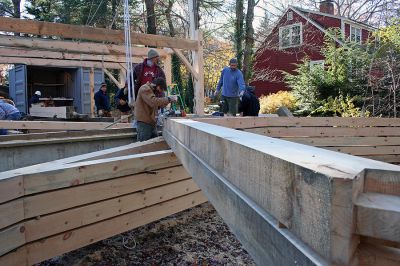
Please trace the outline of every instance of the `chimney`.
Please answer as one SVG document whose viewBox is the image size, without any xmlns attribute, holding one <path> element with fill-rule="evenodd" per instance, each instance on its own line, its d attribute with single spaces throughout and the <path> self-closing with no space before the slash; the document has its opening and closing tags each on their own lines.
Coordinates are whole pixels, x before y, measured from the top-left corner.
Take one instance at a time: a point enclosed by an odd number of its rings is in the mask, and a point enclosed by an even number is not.
<svg viewBox="0 0 400 266">
<path fill-rule="evenodd" d="M 320 2 L 320 12 L 332 15 L 334 15 L 334 4 L 332 0 L 324 0 Z"/>
</svg>

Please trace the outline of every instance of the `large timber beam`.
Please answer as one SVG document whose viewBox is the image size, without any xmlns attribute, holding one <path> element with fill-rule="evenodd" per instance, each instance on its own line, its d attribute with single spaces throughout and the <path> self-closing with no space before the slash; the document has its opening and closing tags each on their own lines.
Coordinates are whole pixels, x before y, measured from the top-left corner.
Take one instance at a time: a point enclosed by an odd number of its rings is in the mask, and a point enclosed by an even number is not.
<svg viewBox="0 0 400 266">
<path fill-rule="evenodd" d="M 50 121 L 16 121 L 4 120 L 0 122 L 0 128 L 11 129 L 16 129 L 41 130 L 45 131 L 56 130 L 102 130 L 108 128 L 131 128 L 131 125 L 124 123 L 116 123 L 116 124 L 104 122 L 72 122 Z"/>
<path fill-rule="evenodd" d="M 8 47 L 16 47 L 32 49 L 46 50 L 51 51 L 79 53 L 93 54 L 108 55 L 124 55 L 126 51 L 125 52 L 125 47 L 121 45 L 105 44 L 89 42 L 57 40 L 51 39 L 38 38 L 18 37 L 6 35 L 0 35 L 0 45 Z M 135 57 L 146 57 L 148 52 L 150 48 L 134 46 L 132 49 L 132 55 Z M 163 49 L 152 48 L 152 49 L 156 49 L 162 58 L 166 57 L 169 53 Z"/>
<path fill-rule="evenodd" d="M 120 44 L 124 43 L 124 32 L 121 30 L 116 30 L 75 25 L 56 23 L 28 20 L 16 19 L 14 18 L 0 17 L 0 31 L 24 33 L 37 35 L 56 36 L 67 38 L 98 41 L 103 41 Z M 175 38 L 157 35 L 145 34 L 135 32 L 131 32 L 132 44 L 146 45 L 150 46 L 197 50 L 199 44 L 195 41 Z"/>
<path fill-rule="evenodd" d="M 322 265 L 329 264 L 348 265 L 357 260 L 359 238 L 356 233 L 356 199 L 364 192 L 364 182 L 366 169 L 377 169 L 395 176 L 400 176 L 400 167 L 384 163 L 254 134 L 190 120 L 176 119 L 168 119 L 164 127 L 164 138 L 207 197 L 259 265 Z M 400 229 L 400 223 L 392 222 L 387 229 L 396 232 Z"/>
</svg>

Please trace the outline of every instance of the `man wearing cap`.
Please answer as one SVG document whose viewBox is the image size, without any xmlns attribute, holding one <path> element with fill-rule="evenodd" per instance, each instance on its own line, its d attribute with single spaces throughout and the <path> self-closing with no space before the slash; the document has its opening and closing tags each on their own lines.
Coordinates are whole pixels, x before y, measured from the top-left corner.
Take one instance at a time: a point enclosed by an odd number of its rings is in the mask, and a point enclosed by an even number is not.
<svg viewBox="0 0 400 266">
<path fill-rule="evenodd" d="M 159 55 L 157 51 L 153 49 L 149 49 L 147 58 L 141 63 L 140 63 L 134 67 L 133 74 L 134 83 L 135 99 L 137 98 L 138 92 L 140 87 L 148 82 L 152 82 L 156 78 L 162 77 L 165 81 L 165 74 L 161 67 L 158 65 L 159 61 Z"/>
<path fill-rule="evenodd" d="M 109 98 L 108 94 L 106 93 L 107 91 L 107 87 L 106 83 L 102 83 L 99 90 L 95 93 L 94 98 L 98 116 L 101 117 L 109 117 L 111 116 L 110 111 L 111 110 Z"/>
<path fill-rule="evenodd" d="M 160 95 L 165 91 L 167 87 L 166 82 L 164 78 L 159 77 L 150 82 L 149 82 L 140 87 L 138 93 L 135 106 L 135 117 L 137 121 L 137 141 L 144 141 L 158 136 L 156 122 L 156 114 L 159 107 L 166 107 L 169 103 L 177 101 L 177 96 L 174 95 L 169 97 L 156 97 L 156 94 Z"/>
<path fill-rule="evenodd" d="M 232 58 L 229 63 L 229 67 L 225 67 L 221 72 L 221 76 L 216 89 L 216 95 L 220 92 L 222 86 L 222 99 L 224 103 L 224 113 L 230 116 L 235 116 L 238 112 L 239 97 L 243 95 L 246 86 L 244 81 L 242 72 L 238 68 L 238 62 L 236 58 Z"/>
</svg>

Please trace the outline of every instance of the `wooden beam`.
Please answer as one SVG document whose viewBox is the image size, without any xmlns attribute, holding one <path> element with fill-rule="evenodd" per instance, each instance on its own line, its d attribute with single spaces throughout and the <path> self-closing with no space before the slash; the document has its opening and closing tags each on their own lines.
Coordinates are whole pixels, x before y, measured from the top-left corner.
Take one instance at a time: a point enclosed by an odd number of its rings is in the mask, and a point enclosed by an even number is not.
<svg viewBox="0 0 400 266">
<path fill-rule="evenodd" d="M 91 54 L 59 52 L 54 51 L 36 50 L 21 48 L 16 48 L 0 47 L 0 56 L 13 57 L 35 58 L 48 59 L 70 60 L 87 61 L 113 62 L 126 63 L 126 58 L 122 55 L 96 55 Z"/>
<path fill-rule="evenodd" d="M 171 55 L 167 55 L 164 61 L 164 70 L 166 77 L 166 81 L 168 85 L 171 84 L 172 84 L 172 57 Z"/>
<path fill-rule="evenodd" d="M 0 17 L 0 31 L 25 33 L 37 35 L 56 36 L 67 38 L 98 41 L 104 41 L 112 43 L 117 43 L 121 44 L 124 43 L 124 32 L 121 30 L 113 30 L 109 29 L 75 25 L 37 21 L 4 17 Z M 183 49 L 198 50 L 197 42 L 189 40 L 156 35 L 144 34 L 135 32 L 131 32 L 132 44 L 136 44 L 160 47 L 166 47 Z"/>
<path fill-rule="evenodd" d="M 179 165 L 178 161 L 171 151 L 161 151 L 144 154 L 132 155 L 103 159 L 85 162 L 80 162 L 65 164 L 56 161 L 51 164 L 44 164 L 46 169 L 40 168 L 44 165 L 33 167 L 22 168 L 18 171 L 0 172 L 0 203 L 5 201 L 12 200 L 15 195 L 21 195 L 21 187 L 26 195 L 61 188 L 69 187 L 78 184 L 89 183 L 106 179 L 119 177 L 166 167 L 171 167 Z M 16 185 L 10 181 L 19 182 Z M 21 173 L 23 181 L 20 179 Z"/>
<path fill-rule="evenodd" d="M 117 63 L 104 62 L 98 61 L 99 62 L 93 61 L 88 61 L 66 60 L 48 59 L 30 58 L 16 57 L 0 56 L 0 64 L 21 64 L 41 66 L 54 67 L 86 67 L 101 68 L 116 69 L 120 69 L 121 65 Z"/>
<path fill-rule="evenodd" d="M 196 38 L 198 42 L 198 50 L 192 52 L 193 56 L 193 66 L 194 70 L 198 73 L 198 77 L 197 81 L 194 82 L 194 113 L 198 115 L 204 115 L 204 70 L 203 47 L 203 35 L 202 31 L 198 29 L 196 32 Z"/>
<path fill-rule="evenodd" d="M 361 193 L 355 203 L 357 207 L 357 234 L 370 237 L 392 241 L 400 243 L 400 196 L 387 195 L 375 193 Z"/>
<path fill-rule="evenodd" d="M 96 55 L 124 55 L 126 51 L 124 46 L 120 45 L 109 44 L 105 44 L 89 42 L 83 42 L 59 40 L 39 38 L 19 37 L 7 35 L 0 35 L 0 46 L 34 49 L 40 50 L 64 52 L 77 53 L 82 53 Z M 159 53 L 161 58 L 165 58 L 169 53 L 164 49 L 142 47 L 136 46 L 132 46 L 132 53 L 133 57 L 147 57 L 147 54 L 150 49 L 155 49 Z"/>
<path fill-rule="evenodd" d="M 198 205 L 207 201 L 207 200 L 201 192 L 197 192 L 186 195 L 145 208 L 109 219 L 101 222 L 82 227 L 46 238 L 45 241 L 40 240 L 28 244 L 24 247 L 18 249 L 4 256 L 0 257 L 0 265 L 11 265 L 6 263 L 13 265 L 18 262 L 24 261 L 24 265 L 32 265 L 53 257 L 79 248 L 107 238 L 138 227 L 160 219 L 162 218 Z"/>
<path fill-rule="evenodd" d="M 239 129 L 269 127 L 369 127 L 400 127 L 400 118 L 378 118 L 374 117 L 368 118 L 355 118 L 333 117 L 238 117 L 236 118 L 223 117 L 219 118 L 198 118 L 194 120 L 226 127 Z"/>
<path fill-rule="evenodd" d="M 258 213 L 262 217 L 273 217 L 276 221 L 276 228 L 279 222 L 285 226 L 289 232 L 295 236 L 295 242 L 309 246 L 331 264 L 350 265 L 360 240 L 355 236 L 356 210 L 353 203 L 358 194 L 362 192 L 366 169 L 384 169 L 400 176 L 400 167 L 384 163 L 272 138 L 185 119 L 168 119 L 164 125 L 163 135 L 168 144 L 220 214 L 226 213 L 222 217 L 237 235 L 245 247 L 258 263 L 272 265 L 279 264 L 286 265 L 287 253 L 270 251 L 270 247 L 283 246 L 290 247 L 291 252 L 298 254 L 286 241 L 293 237 L 289 235 L 284 244 L 272 237 L 267 241 L 257 237 L 262 232 L 281 235 L 283 231 L 274 232 L 268 224 L 273 220 L 263 221 L 250 214 Z M 250 208 L 236 215 L 224 210 L 235 204 L 241 198 L 243 203 L 235 209 Z M 245 214 L 251 215 L 252 219 L 247 219 L 238 225 L 236 220 Z M 301 251 L 305 258 L 310 253 Z"/>
<path fill-rule="evenodd" d="M 41 219 L 31 219 L 24 222 L 25 228 L 25 236 L 26 242 L 29 242 L 84 226 L 111 218 L 157 204 L 175 198 L 196 192 L 200 190 L 191 178 L 184 180 L 141 191 L 94 203 L 76 208 L 63 211 L 41 217 Z"/>
<path fill-rule="evenodd" d="M 10 121 L 2 120 L 0 123 L 0 128 L 15 129 L 28 129 L 35 130 L 33 129 L 54 130 L 104 130 L 106 127 L 111 125 L 113 123 L 101 122 L 72 122 L 50 121 Z M 109 128 L 131 128 L 131 125 L 124 123 L 118 123 L 113 125 Z"/>
<path fill-rule="evenodd" d="M 187 68 L 191 73 L 193 77 L 197 80 L 198 78 L 198 72 L 195 70 L 194 69 L 192 65 L 183 54 L 180 50 L 172 48 L 172 49 L 174 52 L 180 59 Z"/>
<path fill-rule="evenodd" d="M 264 127 L 262 128 L 256 128 L 244 129 L 244 131 L 250 132 L 262 135 L 273 137 L 320 137 L 353 136 L 366 137 L 389 136 L 399 136 L 399 129 L 395 127 L 373 127 L 369 128 L 365 127 Z"/>
<path fill-rule="evenodd" d="M 104 72 L 116 86 L 120 89 L 124 87 L 125 85 L 124 83 L 120 83 L 113 75 L 111 72 L 106 69 L 103 69 Z"/>
<path fill-rule="evenodd" d="M 94 68 L 92 66 L 90 69 L 89 76 L 89 80 L 90 98 L 90 113 L 92 117 L 94 117 L 96 116 L 95 112 L 99 111 L 97 110 L 95 110 L 95 103 L 94 99 L 95 89 L 94 72 Z"/>
</svg>

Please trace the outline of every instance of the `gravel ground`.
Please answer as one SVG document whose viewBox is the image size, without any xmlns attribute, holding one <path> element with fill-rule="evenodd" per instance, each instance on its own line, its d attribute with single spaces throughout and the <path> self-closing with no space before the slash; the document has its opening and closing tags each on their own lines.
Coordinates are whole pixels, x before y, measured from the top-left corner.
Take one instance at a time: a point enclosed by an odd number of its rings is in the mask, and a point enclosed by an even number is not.
<svg viewBox="0 0 400 266">
<path fill-rule="evenodd" d="M 38 265 L 118 265 L 256 265 L 244 249 L 209 202 L 188 210 L 177 214 L 102 241 L 44 262 Z"/>
</svg>

